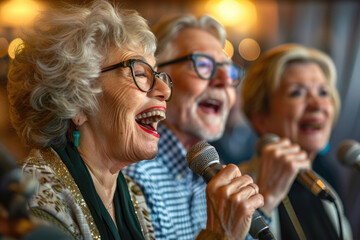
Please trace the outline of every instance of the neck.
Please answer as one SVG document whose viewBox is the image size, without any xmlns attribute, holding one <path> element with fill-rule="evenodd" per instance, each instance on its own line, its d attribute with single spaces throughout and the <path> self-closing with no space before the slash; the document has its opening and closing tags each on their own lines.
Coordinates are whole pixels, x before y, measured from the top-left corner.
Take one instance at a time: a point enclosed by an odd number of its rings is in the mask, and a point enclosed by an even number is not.
<svg viewBox="0 0 360 240">
<path fill-rule="evenodd" d="M 116 179 L 114 174 L 113 176 L 107 177 L 91 170 L 88 165 L 87 165 L 92 178 L 95 186 L 95 188 L 106 209 L 109 210 L 109 208 L 112 204 L 114 195 L 116 189 L 117 177 L 118 174 L 116 174 Z"/>
<path fill-rule="evenodd" d="M 115 210 L 113 202 L 114 195 L 116 188 L 118 172 L 117 174 L 107 174 L 109 173 L 102 174 L 98 171 L 93 168 L 90 168 L 91 165 L 87 165 L 88 168 L 90 173 L 93 180 L 96 191 L 100 198 L 106 210 L 107 210 L 115 225 L 117 227 L 115 215 Z"/>
<path fill-rule="evenodd" d="M 120 160 L 116 159 L 110 154 L 108 154 L 106 149 L 102 143 L 104 142 L 100 135 L 96 134 L 97 138 L 86 123 L 81 130 L 81 139 L 80 143 L 78 147 L 79 154 L 87 167 L 91 175 L 97 193 L 101 199 L 106 209 L 111 205 L 116 187 L 118 174 L 122 166 L 119 166 Z"/>
<path fill-rule="evenodd" d="M 117 178 L 120 171 L 113 171 L 111 166 L 112 161 L 104 156 L 97 154 L 85 154 L 88 152 L 83 152 L 80 145 L 78 149 L 82 158 L 90 173 L 95 186 L 97 192 L 106 207 L 108 206 L 110 201 L 112 201 L 113 197 L 116 188 Z"/>
</svg>

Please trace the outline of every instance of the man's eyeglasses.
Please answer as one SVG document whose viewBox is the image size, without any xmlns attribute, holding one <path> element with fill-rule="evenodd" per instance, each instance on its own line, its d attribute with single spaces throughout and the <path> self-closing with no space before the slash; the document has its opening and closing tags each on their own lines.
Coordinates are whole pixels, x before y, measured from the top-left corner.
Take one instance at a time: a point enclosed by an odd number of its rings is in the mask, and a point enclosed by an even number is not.
<svg viewBox="0 0 360 240">
<path fill-rule="evenodd" d="M 225 69 L 228 75 L 232 80 L 232 86 L 237 87 L 245 75 L 245 70 L 242 68 L 230 62 L 216 62 L 215 59 L 210 56 L 205 54 L 200 54 L 194 53 L 189 55 L 169 61 L 162 63 L 158 64 L 158 67 L 162 67 L 168 65 L 184 61 L 191 60 L 193 63 L 194 68 L 198 76 L 202 79 L 206 80 L 210 80 L 214 78 L 216 74 L 218 67 L 221 66 Z"/>
<path fill-rule="evenodd" d="M 156 78 L 160 79 L 163 82 L 169 87 L 170 91 L 170 96 L 166 101 L 170 100 L 172 93 L 172 81 L 170 77 L 167 73 L 163 72 L 155 72 L 151 66 L 143 60 L 137 59 L 130 59 L 101 69 L 101 73 L 102 73 L 122 67 L 130 67 L 135 85 L 139 88 L 138 89 L 144 92 L 151 92 L 155 86 L 155 82 Z"/>
</svg>

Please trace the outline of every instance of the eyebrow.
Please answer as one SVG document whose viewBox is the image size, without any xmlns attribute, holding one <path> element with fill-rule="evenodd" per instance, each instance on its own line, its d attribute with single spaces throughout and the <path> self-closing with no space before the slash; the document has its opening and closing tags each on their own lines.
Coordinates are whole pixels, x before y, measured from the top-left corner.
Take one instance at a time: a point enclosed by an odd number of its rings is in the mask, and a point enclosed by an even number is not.
<svg viewBox="0 0 360 240">
<path fill-rule="evenodd" d="M 308 85 L 302 83 L 294 82 L 296 83 L 292 82 L 294 83 L 287 83 L 282 86 L 285 86 L 287 88 L 295 86 L 296 87 L 305 88 L 305 89 L 309 88 Z M 320 84 L 319 84 L 315 87 L 326 88 L 330 89 L 328 88 L 330 88 L 328 84 L 324 83 Z M 312 88 L 312 86 L 309 87 Z"/>
<path fill-rule="evenodd" d="M 146 60 L 143 56 L 137 55 L 138 56 L 134 56 L 128 59 L 139 59 L 147 63 L 156 71 L 157 71 L 156 67 L 157 65 L 155 60 L 155 64 L 153 65 L 152 65 L 147 61 Z"/>
<path fill-rule="evenodd" d="M 195 51 L 191 53 L 188 55 L 193 54 L 202 54 L 212 58 L 217 62 L 220 63 L 233 63 L 232 59 L 224 53 L 223 56 L 225 56 L 225 60 L 223 61 L 217 61 L 213 55 L 211 55 L 208 53 L 200 51 Z"/>
<path fill-rule="evenodd" d="M 127 59 L 127 60 L 130 59 L 139 59 L 143 61 L 147 60 L 142 56 L 138 55 L 135 56 L 133 56 Z"/>
</svg>

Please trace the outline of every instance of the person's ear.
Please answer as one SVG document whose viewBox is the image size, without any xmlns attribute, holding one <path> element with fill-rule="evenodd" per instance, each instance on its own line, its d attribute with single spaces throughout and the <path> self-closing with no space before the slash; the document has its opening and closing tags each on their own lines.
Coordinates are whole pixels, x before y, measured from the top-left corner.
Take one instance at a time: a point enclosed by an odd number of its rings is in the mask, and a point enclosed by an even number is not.
<svg viewBox="0 0 360 240">
<path fill-rule="evenodd" d="M 267 132 L 266 124 L 265 124 L 267 116 L 265 114 L 261 113 L 256 113 L 251 116 L 251 121 L 256 131 L 259 135 L 261 135 Z"/>
<path fill-rule="evenodd" d="M 75 125 L 76 126 L 78 127 L 85 123 L 88 119 L 87 120 L 87 115 L 81 110 L 82 111 L 78 112 L 76 116 L 72 118 L 72 121 Z"/>
</svg>

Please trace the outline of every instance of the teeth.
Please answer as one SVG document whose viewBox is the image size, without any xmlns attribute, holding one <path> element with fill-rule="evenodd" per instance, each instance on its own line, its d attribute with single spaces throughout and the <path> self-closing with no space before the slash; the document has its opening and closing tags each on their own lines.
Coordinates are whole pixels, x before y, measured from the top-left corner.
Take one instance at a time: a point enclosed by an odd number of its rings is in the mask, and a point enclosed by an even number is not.
<svg viewBox="0 0 360 240">
<path fill-rule="evenodd" d="M 302 127 L 305 128 L 320 129 L 322 126 L 322 124 L 318 123 L 305 123 L 307 124 L 302 124 Z"/>
<path fill-rule="evenodd" d="M 214 99 L 209 99 L 205 101 L 207 102 L 207 103 L 215 105 L 219 105 L 219 101 Z"/>
<path fill-rule="evenodd" d="M 139 114 L 134 118 L 137 120 L 141 120 L 141 123 L 144 124 L 149 124 L 153 122 L 157 122 L 165 119 L 165 112 L 157 110 L 153 110 L 145 113 Z"/>
</svg>

